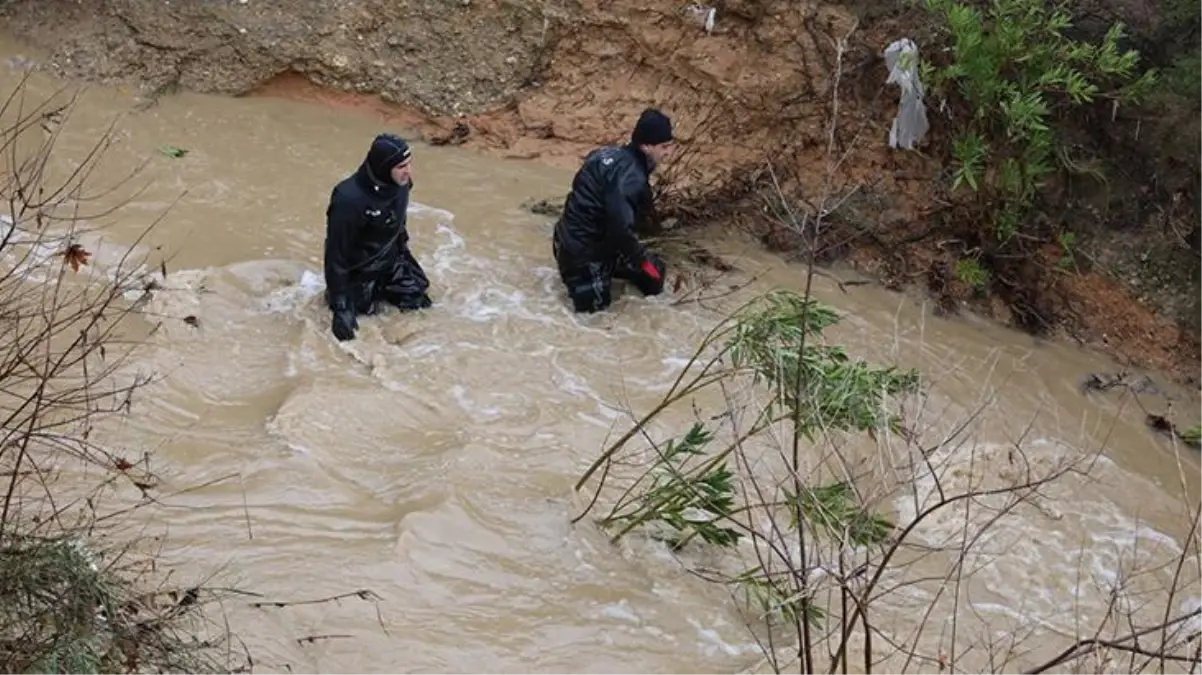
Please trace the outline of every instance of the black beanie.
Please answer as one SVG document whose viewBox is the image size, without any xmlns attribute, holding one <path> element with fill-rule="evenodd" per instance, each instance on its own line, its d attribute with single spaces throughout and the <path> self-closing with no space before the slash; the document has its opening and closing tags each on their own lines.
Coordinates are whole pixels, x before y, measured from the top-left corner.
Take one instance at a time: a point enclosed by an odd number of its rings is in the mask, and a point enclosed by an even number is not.
<svg viewBox="0 0 1202 675">
<path fill-rule="evenodd" d="M 631 137 L 632 144 L 636 146 L 643 145 L 655 145 L 669 142 L 673 140 L 671 121 L 665 114 L 655 108 L 647 108 L 641 114 L 637 122 Z"/>
<path fill-rule="evenodd" d="M 387 183 L 392 182 L 391 175 L 392 169 L 407 161 L 411 158 L 411 151 L 406 141 L 396 135 L 388 133 L 383 133 L 376 136 L 373 141 L 366 160 L 369 168 L 377 180 Z"/>
</svg>

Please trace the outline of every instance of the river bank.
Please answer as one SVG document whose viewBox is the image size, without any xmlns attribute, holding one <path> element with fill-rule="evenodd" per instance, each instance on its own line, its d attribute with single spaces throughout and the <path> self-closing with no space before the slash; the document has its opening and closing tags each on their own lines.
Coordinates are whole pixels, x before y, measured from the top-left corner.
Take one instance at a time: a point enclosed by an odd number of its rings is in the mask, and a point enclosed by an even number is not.
<svg viewBox="0 0 1202 675">
<path fill-rule="evenodd" d="M 430 0 L 408 2 L 280 3 L 257 1 L 199 4 L 120 0 L 83 4 L 57 0 L 0 4 L 10 31 L 48 54 L 43 65 L 59 73 L 94 81 L 140 85 L 148 104 L 177 90 L 304 100 L 375 115 L 385 124 L 408 129 L 427 140 L 570 168 L 593 146 L 620 140 L 643 105 L 657 104 L 674 114 L 688 157 L 670 178 L 687 186 L 694 221 L 723 220 L 787 254 L 798 254 L 796 238 L 766 217 L 761 185 L 734 197 L 721 189 L 772 157 L 786 165 L 797 192 L 811 200 L 825 189 L 834 146 L 843 154 L 831 191 L 848 196 L 822 259 L 847 262 L 892 289 L 925 292 L 944 313 L 971 311 L 1011 326 L 1101 350 L 1127 366 L 1171 372 L 1178 381 L 1194 385 L 1199 374 L 1198 256 L 1185 242 L 1196 198 L 1188 176 L 1167 170 L 1154 186 L 1132 177 L 1112 176 L 1106 197 L 1065 198 L 1060 215 L 1079 229 L 1069 267 L 1054 247 L 1038 250 L 1035 261 L 1012 267 L 988 293 L 975 290 L 954 271 L 964 229 L 937 202 L 946 163 L 924 152 L 889 151 L 885 141 L 897 99 L 878 52 L 889 42 L 916 29 L 906 10 L 747 0 L 723 3 L 711 31 L 703 26 L 705 12 L 666 2 L 463 2 L 452 10 Z M 1148 116 L 1135 112 L 1112 121 L 1116 128 L 1156 127 Z M 519 200 L 560 198 L 553 190 Z M 839 124 L 830 125 L 834 100 L 839 106 Z"/>
</svg>

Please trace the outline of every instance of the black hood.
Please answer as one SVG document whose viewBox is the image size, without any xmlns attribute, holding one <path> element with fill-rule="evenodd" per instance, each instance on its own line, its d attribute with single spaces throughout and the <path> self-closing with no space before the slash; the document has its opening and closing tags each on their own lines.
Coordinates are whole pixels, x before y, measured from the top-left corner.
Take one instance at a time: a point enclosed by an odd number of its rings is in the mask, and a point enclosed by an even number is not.
<svg viewBox="0 0 1202 675">
<path fill-rule="evenodd" d="M 381 198 L 393 197 L 401 187 L 411 188 L 412 180 L 405 186 L 398 186 L 391 178 L 391 173 L 394 168 L 410 160 L 412 151 L 406 141 L 394 134 L 382 133 L 375 137 L 367 154 L 357 172 L 357 178 L 361 185 L 368 193 Z"/>
<path fill-rule="evenodd" d="M 411 179 L 407 186 L 399 186 L 390 179 L 382 180 L 374 173 L 368 161 L 364 160 L 358 168 L 355 175 L 356 181 L 368 194 L 376 198 L 387 200 L 396 196 L 402 188 L 410 189 L 413 183 Z"/>
</svg>

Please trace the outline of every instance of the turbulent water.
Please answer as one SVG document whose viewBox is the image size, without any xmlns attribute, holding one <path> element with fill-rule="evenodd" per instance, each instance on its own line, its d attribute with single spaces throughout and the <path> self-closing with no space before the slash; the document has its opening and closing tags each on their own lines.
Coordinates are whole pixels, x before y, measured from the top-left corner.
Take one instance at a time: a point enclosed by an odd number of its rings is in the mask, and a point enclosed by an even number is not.
<svg viewBox="0 0 1202 675">
<path fill-rule="evenodd" d="M 354 599 L 264 611 L 230 603 L 230 621 L 265 670 L 373 672 L 669 672 L 734 671 L 756 666 L 758 650 L 728 594 L 697 579 L 657 544 L 614 549 L 592 527 L 572 527 L 571 486 L 610 436 L 658 401 L 720 313 L 681 299 L 696 281 L 656 299 L 625 293 L 609 313 L 583 318 L 570 313 L 551 263 L 548 221 L 521 209 L 524 200 L 561 195 L 571 176 L 545 167 L 417 145 L 410 227 L 414 252 L 429 274 L 436 306 L 428 312 L 363 319 L 357 341 L 334 342 L 322 302 L 321 251 L 325 202 L 331 186 L 356 167 L 380 120 L 293 102 L 177 95 L 138 111 L 128 91 L 94 88 L 75 109 L 55 153 L 74 162 L 120 111 L 124 113 L 101 179 L 148 162 L 138 180 L 150 185 L 105 222 L 104 241 L 89 239 L 102 269 L 156 217 L 164 220 L 140 246 L 153 261 L 172 256 L 147 311 L 163 324 L 140 355 L 139 368 L 158 375 L 119 428 L 121 445 L 153 451 L 167 491 L 195 488 L 172 498 L 153 524 L 167 529 L 170 560 L 191 574 L 222 570 L 224 582 L 280 600 L 305 600 L 368 588 L 381 599 L 376 605 Z M 1197 462 L 1147 433 L 1139 406 L 1116 396 L 1082 397 L 1077 384 L 1087 372 L 1116 370 L 1113 363 L 1077 348 L 1040 342 L 975 320 L 934 318 L 919 300 L 863 285 L 840 289 L 823 277 L 816 293 L 845 317 L 832 335 L 863 359 L 917 366 L 934 384 L 923 423 L 945 430 L 992 397 L 969 443 L 937 451 L 951 483 L 997 479 L 1013 469 L 1012 449 L 1020 443 L 1037 468 L 1104 448 L 1089 477 L 1070 477 L 1000 521 L 978 548 L 970 599 L 940 607 L 932 626 L 958 616 L 978 631 L 1037 628 L 1032 640 L 1052 650 L 1106 611 L 1108 579 L 1174 559 L 1198 495 Z M 720 283 L 751 283 L 726 303 L 775 287 L 800 289 L 802 273 L 734 234 L 710 233 L 707 241 L 738 269 Z M 903 634 L 938 585 L 906 590 L 880 617 Z M 951 509 L 914 532 L 918 540 L 933 545 L 961 536 L 964 512 Z M 660 421 L 652 433 L 681 432 L 693 417 L 686 406 Z M 891 505 L 903 523 L 916 509 L 913 494 Z M 1135 581 L 1144 590 L 1166 583 L 1164 569 Z M 1196 591 L 1180 596 L 1173 611 L 1197 605 Z M 31 90 L 47 94 L 59 83 L 37 78 Z M 189 150 L 178 159 L 156 151 L 165 144 Z"/>
</svg>

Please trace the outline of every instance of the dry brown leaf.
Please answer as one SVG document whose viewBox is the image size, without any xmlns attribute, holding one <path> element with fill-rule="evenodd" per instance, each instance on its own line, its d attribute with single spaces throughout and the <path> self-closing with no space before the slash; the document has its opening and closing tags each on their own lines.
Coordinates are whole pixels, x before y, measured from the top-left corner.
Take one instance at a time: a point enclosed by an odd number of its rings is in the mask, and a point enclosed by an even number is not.
<svg viewBox="0 0 1202 675">
<path fill-rule="evenodd" d="M 74 272 L 78 272 L 82 265 L 87 265 L 92 254 L 86 250 L 79 244 L 71 244 L 62 254 L 65 262 L 71 266 Z"/>
</svg>

